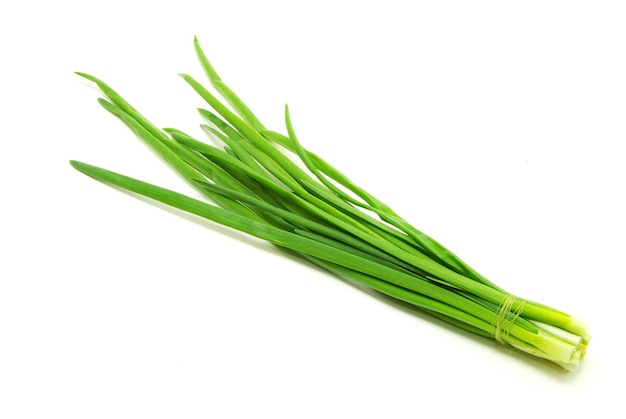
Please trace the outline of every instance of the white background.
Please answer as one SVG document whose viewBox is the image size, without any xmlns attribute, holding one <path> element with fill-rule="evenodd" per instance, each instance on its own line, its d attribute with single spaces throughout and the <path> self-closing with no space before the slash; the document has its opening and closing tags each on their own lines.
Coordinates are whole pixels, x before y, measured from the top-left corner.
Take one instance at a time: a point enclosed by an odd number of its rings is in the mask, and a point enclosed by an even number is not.
<svg viewBox="0 0 626 419">
<path fill-rule="evenodd" d="M 624 201 L 626 118 L 626 9 L 623 2 L 535 1 L 522 2 L 278 1 L 72 2 L 5 2 L 0 8 L 1 212 L 0 225 L 0 418 L 394 418 L 471 416 L 498 417 L 624 417 L 623 390 L 625 205 Z M 82 160 L 184 192 L 194 193 L 120 123 L 97 105 L 98 90 L 72 73 L 81 70 L 106 80 L 155 123 L 201 135 L 195 108 L 203 103 L 177 75 L 180 71 L 203 77 L 192 47 L 195 34 L 222 76 L 271 128 L 283 131 L 282 110 L 287 101 L 301 141 L 510 292 L 560 308 L 587 321 L 594 337 L 583 366 L 572 375 L 372 296 L 256 240 L 160 208 L 93 181 L 71 169 L 68 159 Z"/>
</svg>

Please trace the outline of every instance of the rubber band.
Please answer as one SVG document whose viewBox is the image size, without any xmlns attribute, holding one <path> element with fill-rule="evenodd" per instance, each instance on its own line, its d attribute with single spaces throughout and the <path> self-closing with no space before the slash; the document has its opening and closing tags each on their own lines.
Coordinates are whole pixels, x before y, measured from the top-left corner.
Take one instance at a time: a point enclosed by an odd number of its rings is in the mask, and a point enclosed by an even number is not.
<svg viewBox="0 0 626 419">
<path fill-rule="evenodd" d="M 518 298 L 512 294 L 508 294 L 503 300 L 498 309 L 496 317 L 492 325 L 494 336 L 496 341 L 504 345 L 509 335 L 511 327 L 523 311 L 526 301 Z M 513 309 L 516 301 L 518 302 L 517 306 L 513 312 Z"/>
</svg>

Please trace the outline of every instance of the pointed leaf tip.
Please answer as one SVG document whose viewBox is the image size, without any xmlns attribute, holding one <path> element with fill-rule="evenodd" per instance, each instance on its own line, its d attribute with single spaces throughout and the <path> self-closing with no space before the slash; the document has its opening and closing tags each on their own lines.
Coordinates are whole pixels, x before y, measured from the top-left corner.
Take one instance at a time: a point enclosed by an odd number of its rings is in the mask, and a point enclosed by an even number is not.
<svg viewBox="0 0 626 419">
<path fill-rule="evenodd" d="M 74 160 L 70 160 L 69 162 L 72 167 L 77 170 L 81 172 L 85 173 L 85 168 L 90 166 L 85 163 L 78 161 Z"/>
<path fill-rule="evenodd" d="M 103 98 L 98 98 L 98 102 L 103 108 L 112 113 L 119 116 L 122 111 L 120 107 L 113 103 Z"/>
<path fill-rule="evenodd" d="M 90 81 L 97 83 L 100 82 L 98 81 L 100 80 L 95 77 L 83 72 L 79 72 L 77 71 L 73 73 L 75 74 Z"/>
</svg>

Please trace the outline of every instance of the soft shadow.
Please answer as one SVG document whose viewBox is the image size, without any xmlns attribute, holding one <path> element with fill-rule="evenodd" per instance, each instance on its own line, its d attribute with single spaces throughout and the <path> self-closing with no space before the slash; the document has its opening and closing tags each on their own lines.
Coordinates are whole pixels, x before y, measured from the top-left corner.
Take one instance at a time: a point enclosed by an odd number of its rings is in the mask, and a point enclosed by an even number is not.
<svg viewBox="0 0 626 419">
<path fill-rule="evenodd" d="M 344 283 L 378 300 L 422 321 L 433 323 L 450 332 L 464 337 L 481 346 L 486 350 L 503 354 L 532 367 L 554 380 L 562 384 L 572 382 L 579 375 L 575 372 L 569 372 L 557 365 L 547 360 L 536 357 L 518 350 L 510 346 L 500 344 L 492 339 L 477 335 L 455 326 L 429 314 L 410 304 L 403 301 L 371 289 L 356 282 L 348 278 L 343 277 L 320 267 L 309 261 L 304 259 L 288 249 L 283 249 L 283 253 L 292 254 L 294 260 L 298 259 L 302 261 L 312 269 L 329 274 L 340 280 Z"/>
<path fill-rule="evenodd" d="M 333 276 L 349 286 L 422 321 L 426 321 L 437 324 L 441 328 L 470 340 L 487 350 L 505 354 L 515 360 L 529 365 L 560 383 L 568 383 L 576 379 L 576 372 L 569 372 L 549 361 L 527 354 L 512 347 L 499 344 L 494 340 L 468 332 L 431 315 L 405 302 L 366 287 L 350 279 L 329 271 L 304 258 L 296 252 L 286 248 L 271 244 L 263 240 L 203 218 L 183 211 L 146 197 L 126 190 L 113 185 L 107 185 L 135 198 L 150 204 L 202 227 L 210 229 L 231 238 L 241 241 L 254 248 L 296 261 L 309 268 Z"/>
</svg>

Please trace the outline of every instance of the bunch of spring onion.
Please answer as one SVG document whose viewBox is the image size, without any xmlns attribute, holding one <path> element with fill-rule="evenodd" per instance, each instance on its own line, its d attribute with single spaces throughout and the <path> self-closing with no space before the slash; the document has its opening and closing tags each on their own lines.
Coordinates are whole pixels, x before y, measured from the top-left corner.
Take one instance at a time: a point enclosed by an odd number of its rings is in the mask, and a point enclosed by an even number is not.
<svg viewBox="0 0 626 419">
<path fill-rule="evenodd" d="M 304 148 L 297 138 L 286 106 L 285 111 L 286 135 L 267 129 L 241 100 L 220 78 L 195 39 L 195 49 L 200 62 L 214 90 L 226 100 L 227 106 L 191 76 L 182 74 L 182 78 L 205 100 L 211 109 L 199 109 L 207 124 L 201 126 L 210 136 L 224 142 L 218 147 L 196 139 L 177 129 L 158 129 L 103 81 L 84 73 L 77 74 L 95 83 L 107 98 L 98 100 L 101 105 L 125 123 L 192 186 L 208 198 L 206 202 L 129 177 L 77 161 L 70 162 L 74 168 L 96 179 L 257 237 L 297 253 L 320 267 L 378 292 L 409 304 L 461 328 L 555 363 L 567 370 L 574 370 L 583 359 L 589 339 L 587 327 L 580 320 L 550 307 L 514 296 L 485 278 L 436 241 L 411 225 L 386 205 L 358 186 L 320 157 Z M 298 165 L 292 158 L 296 155 L 302 162 Z"/>
</svg>

